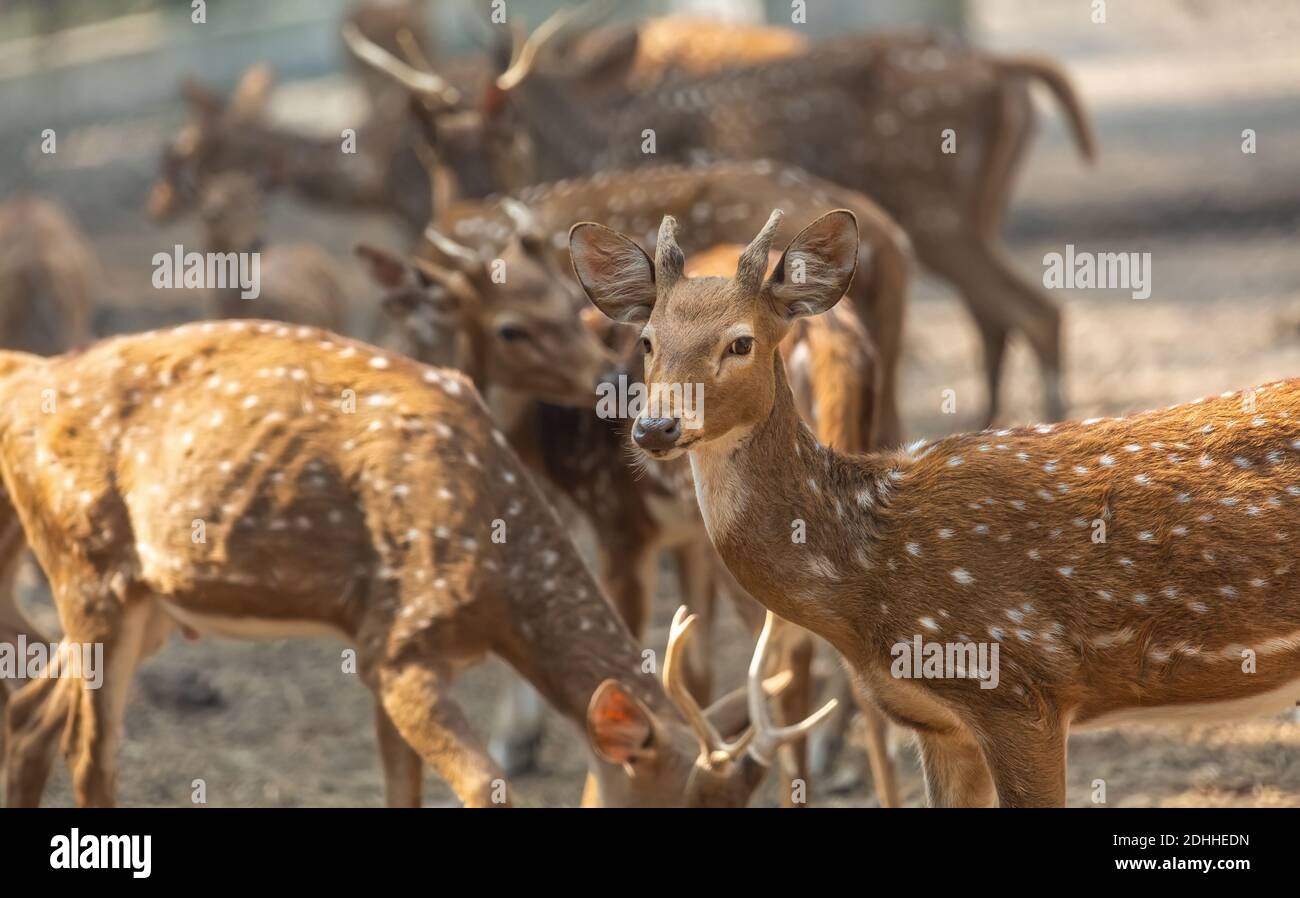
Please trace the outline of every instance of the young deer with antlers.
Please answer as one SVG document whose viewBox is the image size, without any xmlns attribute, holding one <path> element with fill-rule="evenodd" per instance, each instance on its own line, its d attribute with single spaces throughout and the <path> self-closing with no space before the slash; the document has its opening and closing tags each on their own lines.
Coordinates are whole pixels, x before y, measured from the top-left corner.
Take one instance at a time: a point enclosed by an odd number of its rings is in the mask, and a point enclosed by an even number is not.
<svg viewBox="0 0 1300 898">
<path fill-rule="evenodd" d="M 355 646 L 361 678 L 377 695 L 376 721 L 391 805 L 419 804 L 421 758 L 439 771 L 468 806 L 505 803 L 504 780 L 446 690 L 455 671 L 491 651 L 522 672 L 568 719 L 585 729 L 600 760 L 592 768 L 603 804 L 744 805 L 778 744 L 801 736 L 831 709 L 784 730 L 771 727 L 762 703 L 780 685 L 751 678 L 746 705 L 755 725 L 733 743 L 719 736 L 740 729 L 734 697 L 714 712 L 732 719 L 715 725 L 681 687 L 677 661 L 690 621 L 678 614 L 664 671 L 668 693 L 643 669 L 641 651 L 596 585 L 562 528 L 493 424 L 471 384 L 457 373 L 430 368 L 315 329 L 262 322 L 221 322 L 119 338 L 51 361 L 15 353 L 0 354 L 7 403 L 0 428 L 0 470 L 8 496 L 52 585 L 67 643 L 103 643 L 105 667 L 98 691 L 79 678 L 34 679 L 13 696 L 7 715 L 7 791 L 11 805 L 37 803 L 62 729 L 77 801 L 83 806 L 112 803 L 115 744 L 133 671 L 178 625 L 187 631 L 248 638 L 307 634 L 340 638 Z M 763 642 L 754 669 L 765 666 Z"/>
<path fill-rule="evenodd" d="M 997 242 L 996 231 L 1008 201 L 1011 182 L 1033 127 L 1027 84 L 1043 83 L 1064 107 L 1078 148 L 1089 160 L 1096 153 L 1087 119 L 1066 75 L 1049 61 L 1035 57 L 995 57 L 929 34 L 850 37 L 815 45 L 805 54 L 707 73 L 667 78 L 636 91 L 618 74 L 636 55 L 625 50 L 608 58 L 603 79 L 572 71 L 551 59 L 572 15 L 558 25 L 544 25 L 523 42 L 485 97 L 484 133 L 497 134 L 490 147 L 518 149 L 519 142 L 502 139 L 497 132 L 512 126 L 526 136 L 530 153 L 489 168 L 519 173 L 498 189 L 663 161 L 769 158 L 801 167 L 825 179 L 866 193 L 888 210 L 908 233 L 923 264 L 956 286 L 975 318 L 983 340 L 990 420 L 996 415 L 1002 360 L 1010 333 L 1017 330 L 1027 338 L 1043 370 L 1045 411 L 1054 419 L 1064 414 L 1059 307 L 1012 269 Z M 417 77 L 405 77 L 405 84 L 420 97 L 431 88 Z M 436 111 L 425 130 L 437 140 Z M 401 80 L 400 60 L 387 67 Z M 653 154 L 646 149 L 647 134 L 653 134 Z"/>
<path fill-rule="evenodd" d="M 770 609 L 824 637 L 842 652 L 890 716 L 917 731 L 931 804 L 1061 805 L 1066 799 L 1066 736 L 1071 726 L 1275 710 L 1293 705 L 1300 683 L 1300 580 L 1289 547 L 1300 521 L 1300 381 L 1288 381 L 1134 416 L 958 435 L 900 452 L 845 456 L 822 447 L 799 419 L 776 347 L 795 319 L 832 308 L 854 275 L 858 240 L 852 214 L 838 210 L 813 222 L 793 239 L 770 277 L 764 274 L 777 212 L 752 243 L 734 280 L 685 278 L 671 218 L 664 221 L 654 262 L 631 240 L 597 225 L 577 224 L 571 238 L 575 271 L 595 304 L 613 318 L 644 325 L 647 383 L 704 383 L 708 412 L 689 429 L 674 417 L 638 420 L 633 436 L 652 457 L 690 456 L 704 518 L 715 546 L 740 583 Z M 927 680 L 895 676 L 893 647 L 916 637 L 966 646 L 983 639 L 1000 648 L 1001 668 Z M 806 523 L 807 544 L 791 542 L 791 521 Z"/>
<path fill-rule="evenodd" d="M 912 268 L 907 238 L 888 214 L 862 195 L 814 177 L 796 168 L 762 160 L 690 166 L 651 166 L 524 188 L 514 197 L 461 201 L 442 206 L 426 234 L 420 253 L 447 266 L 474 254 L 494 254 L 517 238 L 552 254 L 555 264 L 569 271 L 567 232 L 574 220 L 596 220 L 616 230 L 632 230 L 653 245 L 655 223 L 667 213 L 695 223 L 687 248 L 692 253 L 722 244 L 745 244 L 765 219 L 765 207 L 788 208 L 811 217 L 836 206 L 853 209 L 861 224 L 863 270 L 849 292 L 856 314 L 869 332 L 876 348 L 875 378 L 860 400 L 864 415 L 859 425 L 867 435 L 873 427 L 881 445 L 895 445 L 903 439 L 897 404 L 897 368 L 901 350 L 904 307 Z M 442 164 L 434 160 L 432 180 L 444 180 Z"/>
</svg>

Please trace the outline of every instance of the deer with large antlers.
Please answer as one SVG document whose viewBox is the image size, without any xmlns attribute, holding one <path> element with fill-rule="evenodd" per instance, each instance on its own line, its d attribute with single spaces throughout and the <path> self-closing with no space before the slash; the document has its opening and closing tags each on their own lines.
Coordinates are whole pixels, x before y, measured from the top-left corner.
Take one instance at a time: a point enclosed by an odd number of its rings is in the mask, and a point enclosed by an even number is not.
<svg viewBox="0 0 1300 898">
<path fill-rule="evenodd" d="M 1063 414 L 1060 308 L 1010 267 L 995 240 L 1012 180 L 1033 126 L 1027 84 L 1042 82 L 1063 106 L 1081 153 L 1090 160 L 1096 152 L 1087 119 L 1067 77 L 1058 67 L 1038 57 L 994 57 L 951 41 L 919 34 L 845 38 L 815 45 L 806 54 L 708 73 L 667 78 L 640 90 L 630 88 L 617 69 L 635 54 L 611 54 L 602 80 L 576 76 L 550 58 L 565 36 L 565 23 L 539 29 L 523 42 L 486 96 L 484 132 L 495 134 L 492 147 L 511 147 L 512 159 L 490 168 L 517 173 L 507 187 L 641 165 L 649 161 L 770 158 L 801 167 L 825 179 L 865 192 L 891 213 L 908 233 L 923 264 L 956 286 L 976 320 L 983 341 L 990 421 L 996 414 L 1002 362 L 1009 335 L 1016 330 L 1026 336 L 1043 370 L 1046 413 L 1055 419 Z M 527 153 L 519 157 L 520 142 L 501 139 L 501 127 L 515 127 L 526 137 Z M 413 76 L 404 82 L 418 97 L 422 88 Z M 437 140 L 436 113 L 425 131 Z M 390 58 L 387 70 L 401 79 L 400 67 Z"/>
<path fill-rule="evenodd" d="M 708 413 L 687 425 L 673 416 L 638 420 L 633 436 L 652 457 L 673 458 L 688 452 L 709 536 L 738 581 L 768 608 L 824 637 L 844 654 L 889 716 L 917 731 L 930 804 L 1061 805 L 1066 797 L 1066 738 L 1071 726 L 1260 712 L 1292 706 L 1300 683 L 1300 583 L 1288 548 L 1300 518 L 1300 381 L 1287 381 L 1127 417 L 956 435 L 904 451 L 847 456 L 823 447 L 800 421 L 776 347 L 794 320 L 832 308 L 854 275 L 858 242 L 852 214 L 839 210 L 814 221 L 791 241 L 771 275 L 764 275 L 777 212 L 750 246 L 734 279 L 686 278 L 671 219 L 664 221 L 654 261 L 629 238 L 593 224 L 576 225 L 571 238 L 575 271 L 594 304 L 617 320 L 640 323 L 647 343 L 646 383 L 703 383 Z M 893 649 L 916 639 L 961 648 L 988 647 L 994 662 L 918 677 Z M 791 521 L 806 524 L 806 544 L 791 541 Z"/>
<path fill-rule="evenodd" d="M 132 672 L 174 630 L 247 638 L 302 635 L 337 637 L 355 647 L 361 679 L 376 693 L 376 721 L 390 804 L 419 804 L 421 759 L 435 767 L 468 806 L 507 803 L 506 783 L 446 690 L 455 671 L 490 651 L 508 661 L 590 738 L 599 802 L 606 804 L 744 805 L 778 745 L 814 727 L 830 707 L 788 729 L 773 728 L 762 705 L 780 683 L 763 683 L 766 641 L 761 641 L 746 704 L 755 725 L 730 743 L 722 739 L 742 726 L 734 697 L 708 715 L 681 689 L 677 660 L 690 620 L 677 617 L 664 670 L 666 691 L 643 668 L 641 651 L 591 578 L 569 539 L 492 422 L 468 380 L 311 328 L 263 322 L 221 322 L 107 340 L 82 353 L 47 360 L 15 353 L 0 354 L 0 372 L 8 398 L 0 434 L 0 469 L 10 502 L 52 584 L 67 644 L 98 643 L 105 647 L 102 688 L 75 677 L 34 679 L 14 695 L 7 712 L 7 795 L 11 805 L 38 802 L 61 730 L 79 805 L 112 803 L 116 744 Z"/>
</svg>

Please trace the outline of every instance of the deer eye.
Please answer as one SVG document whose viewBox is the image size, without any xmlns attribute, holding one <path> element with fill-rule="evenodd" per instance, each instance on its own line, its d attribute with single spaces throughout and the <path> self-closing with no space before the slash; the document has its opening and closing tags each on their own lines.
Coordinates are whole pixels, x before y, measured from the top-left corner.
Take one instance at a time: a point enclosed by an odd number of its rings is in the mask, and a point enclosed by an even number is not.
<svg viewBox="0 0 1300 898">
<path fill-rule="evenodd" d="M 522 328 L 512 324 L 506 324 L 498 328 L 498 336 L 506 342 L 510 343 L 517 342 L 528 339 L 528 332 Z"/>
<path fill-rule="evenodd" d="M 652 346 L 650 340 L 645 337 L 640 337 L 640 346 L 644 354 L 648 355 L 652 353 Z"/>
<path fill-rule="evenodd" d="M 728 348 L 728 354 L 740 356 L 747 355 L 752 351 L 754 341 L 753 337 L 746 336 L 738 338 L 732 342 Z"/>
</svg>

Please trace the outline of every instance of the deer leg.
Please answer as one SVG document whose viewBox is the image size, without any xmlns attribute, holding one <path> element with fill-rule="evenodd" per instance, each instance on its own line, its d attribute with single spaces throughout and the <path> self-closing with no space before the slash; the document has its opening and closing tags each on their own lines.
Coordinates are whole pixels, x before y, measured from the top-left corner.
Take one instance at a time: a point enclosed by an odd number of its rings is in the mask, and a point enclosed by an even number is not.
<svg viewBox="0 0 1300 898">
<path fill-rule="evenodd" d="M 1060 720 L 1012 720 L 1000 719 L 982 729 L 981 745 L 996 789 L 999 807 L 1064 807 L 1066 796 L 1066 744 L 1068 729 Z"/>
<path fill-rule="evenodd" d="M 894 765 L 888 751 L 888 721 L 870 697 L 859 684 L 853 683 L 853 695 L 863 718 L 867 757 L 873 780 L 873 786 L 881 808 L 896 808 L 901 806 Z"/>
<path fill-rule="evenodd" d="M 539 768 L 537 757 L 543 735 L 545 718 L 545 703 L 533 687 L 520 677 L 513 675 L 497 703 L 496 720 L 490 740 L 490 753 L 510 776 L 516 776 Z"/>
<path fill-rule="evenodd" d="M 601 580 L 611 601 L 636 639 L 643 637 L 648 617 L 650 604 L 654 597 L 657 581 L 657 554 L 651 541 L 637 539 L 628 541 L 619 540 L 617 545 L 601 545 L 600 550 Z"/>
<path fill-rule="evenodd" d="M 1061 384 L 1062 371 L 1061 310 L 1053 301 L 1026 281 L 1003 260 L 995 247 L 976 238 L 943 240 L 931 239 L 918 241 L 917 248 L 926 265 L 949 281 L 958 289 L 978 323 L 987 320 L 998 323 L 1005 331 L 1016 330 L 1023 334 L 1037 357 L 1042 372 L 1045 413 L 1052 421 L 1064 417 L 1065 407 Z M 990 405 L 996 405 L 991 396 Z"/>
<path fill-rule="evenodd" d="M 792 673 L 792 682 L 775 698 L 776 712 L 782 725 L 794 724 L 808 717 L 812 710 L 813 690 L 812 662 L 814 656 L 815 644 L 812 635 L 791 625 L 788 631 L 783 652 L 783 666 Z M 798 807 L 804 803 L 795 801 L 795 787 L 801 783 L 806 797 L 808 780 L 807 745 L 806 736 L 781 745 L 777 757 L 784 787 L 781 799 L 782 807 Z"/>
<path fill-rule="evenodd" d="M 466 807 L 509 806 L 509 796 L 504 787 L 506 777 L 471 728 L 462 710 L 447 694 L 449 683 L 445 672 L 426 662 L 417 661 L 398 664 L 383 663 L 377 671 L 376 686 L 382 707 L 400 735 L 453 789 Z"/>
<path fill-rule="evenodd" d="M 993 781 L 979 746 L 971 736 L 962 730 L 944 731 L 929 731 L 917 733 L 926 787 L 927 803 L 930 807 L 988 807 L 994 805 L 996 798 Z"/>
<path fill-rule="evenodd" d="M 151 601 L 138 598 L 121 602 L 116 598 L 94 603 L 91 612 L 81 603 L 69 615 L 66 596 L 58 602 L 67 632 L 65 640 L 76 651 L 79 647 L 102 643 L 103 667 L 98 688 L 85 677 L 73 680 L 75 686 L 67 696 L 69 708 L 64 743 L 76 803 L 81 807 L 113 806 L 115 796 L 116 754 L 132 679 L 140 660 L 161 642 L 160 632 L 165 632 L 165 625 L 154 622 L 157 606 Z"/>
<path fill-rule="evenodd" d="M 380 702 L 376 702 L 375 725 L 385 784 L 387 807 L 420 807 L 422 795 L 422 763 L 418 753 L 404 740 Z"/>
<path fill-rule="evenodd" d="M 691 693 L 702 706 L 707 705 L 711 696 L 713 683 L 712 636 L 716 614 L 716 586 L 713 574 L 715 565 L 712 545 L 705 539 L 689 543 L 674 550 L 673 554 L 677 563 L 682 591 L 682 602 L 697 618 L 695 639 L 687 646 L 684 672 L 687 685 Z"/>
<path fill-rule="evenodd" d="M 987 403 L 985 415 L 980 426 L 984 428 L 990 427 L 999 414 L 1000 408 L 1000 386 L 1002 375 L 1004 358 L 1010 335 L 1009 330 L 1004 323 L 973 308 L 976 323 L 981 335 L 985 373 Z"/>
<path fill-rule="evenodd" d="M 75 691 L 78 685 L 72 680 L 45 677 L 29 680 L 13 694 L 5 712 L 5 796 L 8 807 L 35 807 L 39 805 L 54 760 L 58 734 L 66 720 L 68 701 L 62 693 Z"/>
</svg>

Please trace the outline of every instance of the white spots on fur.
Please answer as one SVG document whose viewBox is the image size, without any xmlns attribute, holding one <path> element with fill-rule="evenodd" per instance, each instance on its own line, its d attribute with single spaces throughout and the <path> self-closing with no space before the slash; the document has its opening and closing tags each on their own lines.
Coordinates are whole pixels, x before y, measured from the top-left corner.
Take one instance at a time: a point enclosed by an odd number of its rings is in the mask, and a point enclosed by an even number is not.
<svg viewBox="0 0 1300 898">
<path fill-rule="evenodd" d="M 949 572 L 951 576 L 957 583 L 964 585 L 968 585 L 974 582 L 975 579 L 966 569 L 958 567 Z"/>
<path fill-rule="evenodd" d="M 937 531 L 937 536 L 942 539 L 950 539 L 953 535 L 953 530 L 946 528 L 942 528 Z"/>
<path fill-rule="evenodd" d="M 1147 474 L 1139 474 L 1134 477 L 1134 481 L 1141 486 L 1145 486 L 1149 485 L 1151 481 L 1150 478 Z"/>
<path fill-rule="evenodd" d="M 390 362 L 385 356 L 375 356 L 370 359 L 368 363 L 370 367 L 381 370 L 390 367 Z"/>
<path fill-rule="evenodd" d="M 1075 570 L 1072 567 L 1066 566 L 1056 568 L 1058 573 L 1065 578 L 1071 578 Z"/>
<path fill-rule="evenodd" d="M 1098 459 L 1098 463 L 1103 466 L 1112 466 L 1116 463 L 1114 457 L 1108 454 L 1103 454 Z"/>
<path fill-rule="evenodd" d="M 921 547 L 918 543 L 910 542 L 905 545 L 906 552 L 915 557 L 919 557 L 921 554 Z"/>
<path fill-rule="evenodd" d="M 934 619 L 928 616 L 923 616 L 917 620 L 924 628 L 933 632 L 937 632 L 940 628 Z"/>
<path fill-rule="evenodd" d="M 1238 593 L 1237 589 L 1235 587 L 1228 585 L 1218 587 L 1218 592 L 1222 595 L 1228 598 L 1233 598 L 1237 597 Z"/>
<path fill-rule="evenodd" d="M 956 467 L 961 465 L 963 461 L 961 456 L 953 456 L 948 459 L 946 463 L 948 467 Z"/>
<path fill-rule="evenodd" d="M 1027 551 L 1027 556 L 1032 560 L 1040 560 L 1040 554 L 1039 550 L 1035 548 L 1032 548 Z"/>
<path fill-rule="evenodd" d="M 1247 459 L 1241 456 L 1235 456 L 1232 460 L 1234 465 L 1241 469 L 1245 469 L 1251 467 L 1251 462 Z"/>
</svg>

